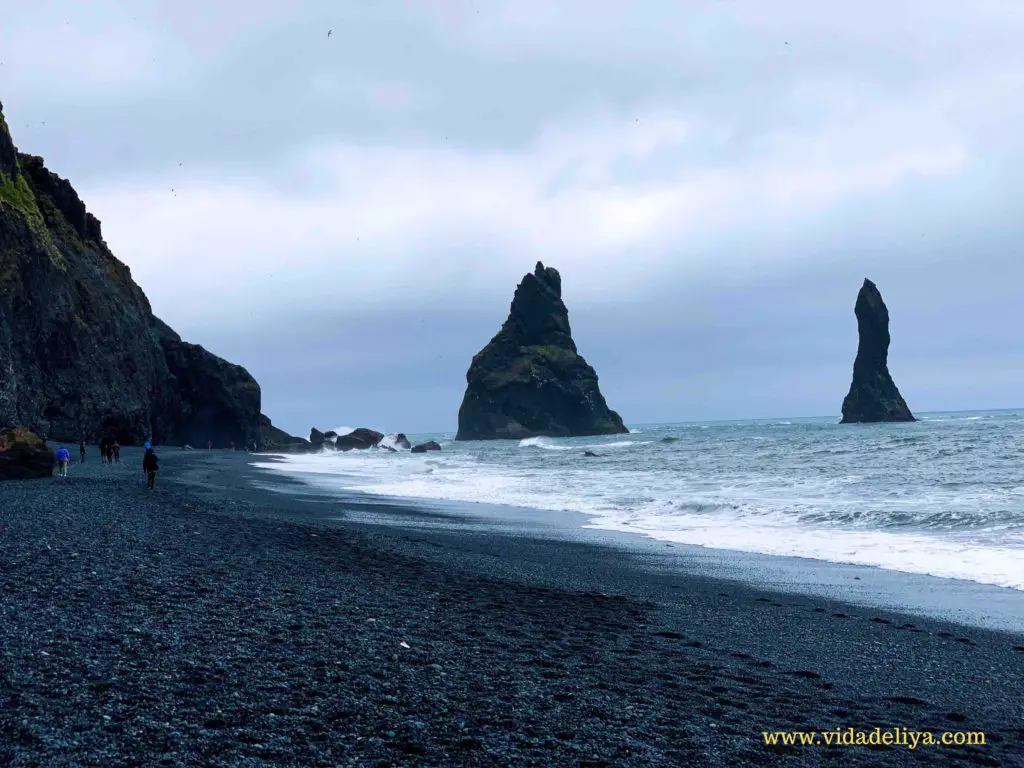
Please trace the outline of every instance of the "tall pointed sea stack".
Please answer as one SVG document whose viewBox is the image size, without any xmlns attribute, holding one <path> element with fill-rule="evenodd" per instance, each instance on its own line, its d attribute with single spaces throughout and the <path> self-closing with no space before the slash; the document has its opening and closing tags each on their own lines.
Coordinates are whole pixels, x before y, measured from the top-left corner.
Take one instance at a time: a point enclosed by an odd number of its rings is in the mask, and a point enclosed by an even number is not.
<svg viewBox="0 0 1024 768">
<path fill-rule="evenodd" d="M 525 276 L 516 290 L 508 317 L 500 331 L 473 359 L 467 374 L 467 389 L 459 412 L 457 440 L 518 439 L 535 436 L 553 436 L 560 437 L 628 433 L 618 413 L 609 409 L 599 389 L 597 373 L 578 353 L 571 336 L 567 309 L 561 298 L 561 279 L 557 270 L 538 262 L 534 272 Z"/>
<path fill-rule="evenodd" d="M 859 343 L 850 390 L 843 402 L 841 423 L 901 422 L 916 421 L 890 375 L 887 364 L 890 341 L 888 310 L 875 284 L 866 278 L 856 298 L 855 313 L 858 323 Z"/>
</svg>

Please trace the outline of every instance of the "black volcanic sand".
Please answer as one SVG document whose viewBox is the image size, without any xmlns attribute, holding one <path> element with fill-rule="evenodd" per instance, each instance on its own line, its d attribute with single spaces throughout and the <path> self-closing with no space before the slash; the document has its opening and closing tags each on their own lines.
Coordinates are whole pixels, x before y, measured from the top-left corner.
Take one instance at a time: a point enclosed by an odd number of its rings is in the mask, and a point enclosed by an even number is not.
<svg viewBox="0 0 1024 768">
<path fill-rule="evenodd" d="M 907 765 L 1024 766 L 1024 638 L 806 598 L 759 592 L 734 583 L 693 577 L 654 577 L 617 549 L 488 533 L 410 530 L 317 520 L 346 506 L 311 504 L 267 491 L 242 490 L 253 473 L 244 454 L 164 452 L 158 488 L 147 493 L 137 450 L 124 450 L 122 465 L 100 466 L 93 448 L 88 463 L 72 467 L 72 479 L 0 483 L 0 764 L 16 766 L 176 766 L 493 765 L 582 766 Z M 761 730 L 851 727 L 987 731 L 984 747 L 841 747 L 765 748 Z"/>
</svg>

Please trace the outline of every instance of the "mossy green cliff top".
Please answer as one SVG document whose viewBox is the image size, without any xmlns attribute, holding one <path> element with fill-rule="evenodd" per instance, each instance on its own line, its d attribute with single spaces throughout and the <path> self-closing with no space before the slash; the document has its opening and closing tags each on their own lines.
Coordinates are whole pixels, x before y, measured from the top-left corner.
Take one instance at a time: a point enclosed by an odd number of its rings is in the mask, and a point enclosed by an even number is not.
<svg viewBox="0 0 1024 768">
<path fill-rule="evenodd" d="M 152 314 L 149 302 L 126 265 L 114 256 L 103 239 L 99 220 L 89 212 L 70 182 L 47 169 L 41 157 L 17 152 L 0 108 L 0 428 L 19 423 L 38 434 L 61 440 L 94 439 L 108 434 L 127 444 L 148 439 L 163 443 L 261 444 L 260 387 L 244 368 L 227 362 L 199 346 L 187 343 Z"/>
</svg>

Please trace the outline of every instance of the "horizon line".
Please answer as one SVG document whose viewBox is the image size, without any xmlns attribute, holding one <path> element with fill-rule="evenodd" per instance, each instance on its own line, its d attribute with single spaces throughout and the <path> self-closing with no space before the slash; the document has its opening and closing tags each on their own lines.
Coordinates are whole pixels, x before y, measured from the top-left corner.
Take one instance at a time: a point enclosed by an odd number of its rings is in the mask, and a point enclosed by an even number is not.
<svg viewBox="0 0 1024 768">
<path fill-rule="evenodd" d="M 842 414 L 838 415 L 788 416 L 773 416 L 720 419 L 707 419 L 672 421 L 637 422 L 633 426 L 644 427 L 678 424 L 724 424 L 757 421 L 791 420 L 809 420 L 835 418 L 838 422 Z M 1016 410 L 1024 410 L 1024 406 L 1006 406 L 1006 407 L 974 409 L 927 410 L 917 411 L 920 415 L 941 414 L 972 413 L 991 413 Z M 450 432 L 457 432 L 457 427 L 453 429 L 435 430 L 427 430 L 404 433 L 415 435 L 425 435 L 446 434 Z"/>
</svg>

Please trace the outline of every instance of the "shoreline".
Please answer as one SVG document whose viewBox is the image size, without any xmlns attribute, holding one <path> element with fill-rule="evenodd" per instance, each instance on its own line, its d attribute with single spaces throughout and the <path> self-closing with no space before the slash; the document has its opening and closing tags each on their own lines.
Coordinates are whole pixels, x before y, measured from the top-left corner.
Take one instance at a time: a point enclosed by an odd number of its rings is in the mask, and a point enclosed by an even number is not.
<svg viewBox="0 0 1024 768">
<path fill-rule="evenodd" d="M 640 556 L 617 547 L 458 526 L 438 513 L 364 497 L 324 502 L 250 486 L 255 472 L 244 453 L 159 450 L 162 470 L 155 492 L 146 492 L 136 450 L 127 449 L 122 466 L 74 465 L 70 480 L 0 484 L 0 764 L 109 766 L 130 764 L 235 766 L 438 765 L 655 766 L 838 765 L 1020 765 L 1024 636 L 855 606 L 820 597 L 764 590 L 704 575 L 650 571 Z M 986 732 L 984 747 L 764 747 L 761 732 L 839 727 Z M 372 515 L 442 523 L 447 527 L 401 527 L 357 520 Z"/>
<path fill-rule="evenodd" d="M 248 463 L 252 481 L 267 491 L 304 498 L 311 509 L 317 504 L 336 503 L 344 506 L 348 500 L 360 499 L 360 503 L 337 519 L 400 527 L 515 532 L 522 536 L 552 538 L 572 542 L 614 546 L 641 556 L 648 568 L 728 580 L 780 593 L 822 597 L 866 608 L 876 608 L 987 629 L 1024 633 L 1024 590 L 967 580 L 829 560 L 724 549 L 661 540 L 636 532 L 613 530 L 591 526 L 591 516 L 581 512 L 539 510 L 491 503 L 390 496 L 343 491 L 335 493 L 304 482 L 300 477 L 253 466 L 278 461 L 273 454 L 257 454 Z"/>
</svg>

